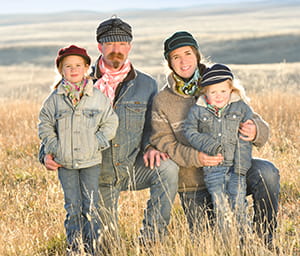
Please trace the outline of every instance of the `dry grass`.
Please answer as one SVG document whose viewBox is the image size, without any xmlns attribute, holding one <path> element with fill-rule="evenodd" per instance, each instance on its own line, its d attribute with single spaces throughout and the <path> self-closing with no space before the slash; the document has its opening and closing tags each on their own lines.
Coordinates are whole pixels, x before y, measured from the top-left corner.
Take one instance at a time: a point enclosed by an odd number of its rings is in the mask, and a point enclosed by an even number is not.
<svg viewBox="0 0 300 256">
<path fill-rule="evenodd" d="M 64 219 L 63 198 L 62 191 L 55 173 L 46 171 L 37 161 L 38 144 L 37 131 L 37 116 L 41 101 L 40 96 L 31 100 L 17 99 L 13 100 L 3 99 L 0 103 L 0 158 L 1 184 L 0 191 L 1 195 L 0 204 L 0 255 L 62 255 L 64 250 L 64 232 L 63 223 Z M 299 90 L 281 90 L 282 87 L 297 88 L 295 84 L 288 86 L 285 81 L 292 81 L 286 78 L 291 75 L 284 72 L 280 79 L 276 78 L 278 85 L 270 91 L 270 84 L 263 84 L 266 89 L 250 90 L 248 93 L 252 100 L 252 105 L 257 112 L 261 114 L 270 125 L 272 133 L 270 140 L 264 148 L 254 151 L 256 156 L 268 159 L 277 165 L 281 174 L 281 187 L 278 230 L 275 242 L 281 251 L 281 255 L 299 256 L 299 238 L 300 218 L 299 208 L 300 198 L 300 168 L 299 149 L 300 141 Z M 190 242 L 185 219 L 178 198 L 176 198 L 173 211 L 169 237 L 164 245 L 159 244 L 151 249 L 154 255 L 186 255 L 187 251 L 192 255 L 223 255 L 226 250 L 227 255 L 239 255 L 236 249 L 237 242 L 233 241 L 232 248 L 225 249 L 210 230 L 199 235 L 200 243 L 197 247 Z M 147 255 L 139 250 L 135 242 L 137 238 L 148 193 L 148 190 L 140 192 L 126 192 L 122 193 L 119 210 L 120 214 L 120 226 L 122 237 L 122 247 L 118 249 L 115 255 Z M 254 235 L 249 235 L 249 242 L 246 248 L 246 255 L 273 255 L 262 247 L 261 241 Z M 254 70 L 236 66 L 237 71 L 247 75 Z M 258 80 L 265 81 L 266 74 L 261 73 Z M 36 76 L 35 71 L 31 75 Z"/>
<path fill-rule="evenodd" d="M 150 13 L 123 12 L 119 14 L 134 27 L 134 41 L 131 59 L 135 66 L 153 75 L 158 80 L 160 88 L 164 82 L 163 54 L 162 47 L 165 37 L 179 30 L 188 30 L 198 39 L 204 55 L 210 55 L 218 58 L 212 60 L 227 63 L 233 55 L 234 63 L 246 63 L 253 56 L 257 64 L 274 55 L 279 61 L 274 64 L 262 65 L 230 65 L 245 86 L 253 107 L 270 124 L 271 136 L 268 143 L 262 148 L 254 151 L 254 155 L 271 160 L 280 169 L 281 179 L 280 207 L 278 217 L 278 227 L 275 243 L 279 248 L 282 256 L 300 256 L 300 148 L 300 101 L 300 63 L 286 63 L 282 60 L 295 57 L 299 62 L 299 4 L 292 7 L 286 6 L 260 8 L 251 6 L 243 10 L 238 7 L 217 9 L 201 8 L 177 12 L 170 11 Z M 98 21 L 107 18 L 110 14 L 87 14 L 81 20 L 77 13 L 74 19 L 66 14 L 51 17 L 27 15 L 25 23 L 22 17 L 2 18 L 0 29 L 0 90 L 0 173 L 0 256 L 57 256 L 64 255 L 65 239 L 63 223 L 65 214 L 63 207 L 63 194 L 55 172 L 48 172 L 38 161 L 37 115 L 42 101 L 47 94 L 54 78 L 53 61 L 58 48 L 74 43 L 87 48 L 94 61 L 98 54 L 94 34 Z M 237 241 L 232 239 L 232 247 L 225 249 L 211 229 L 198 235 L 199 244 L 195 245 L 191 243 L 185 218 L 177 197 L 174 204 L 170 226 L 170 235 L 164 244 L 158 244 L 151 248 L 153 255 L 174 256 L 200 256 L 239 255 L 237 248 Z M 124 192 L 121 196 L 119 207 L 122 246 L 111 256 L 144 255 L 136 243 L 148 194 L 148 190 L 138 192 Z M 274 255 L 266 250 L 255 234 L 249 234 L 244 256 Z"/>
</svg>

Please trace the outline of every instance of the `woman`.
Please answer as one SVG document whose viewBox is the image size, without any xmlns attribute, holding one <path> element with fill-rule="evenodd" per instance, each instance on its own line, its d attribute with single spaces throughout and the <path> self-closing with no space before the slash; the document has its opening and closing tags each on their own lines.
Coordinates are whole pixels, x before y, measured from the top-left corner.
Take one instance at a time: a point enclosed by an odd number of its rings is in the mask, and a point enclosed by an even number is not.
<svg viewBox="0 0 300 256">
<path fill-rule="evenodd" d="M 152 111 L 152 123 L 153 133 L 151 137 L 151 144 L 159 150 L 168 154 L 170 158 L 180 166 L 179 181 L 179 193 L 182 205 L 188 221 L 190 230 L 193 233 L 199 229 L 203 219 L 207 213 L 210 220 L 212 217 L 211 211 L 207 210 L 211 208 L 211 198 L 204 184 L 202 166 L 213 166 L 217 165 L 223 161 L 222 155 L 210 156 L 202 152 L 198 152 L 189 144 L 184 135 L 184 122 L 191 107 L 195 104 L 198 94 L 202 75 L 206 69 L 206 65 L 201 62 L 201 56 L 198 44 L 194 37 L 189 33 L 185 31 L 181 31 L 175 33 L 164 42 L 164 55 L 172 72 L 168 75 L 167 84 L 155 98 Z M 259 159 L 252 159 L 252 165 L 247 174 L 247 193 L 252 195 L 254 200 L 254 221 L 256 225 L 256 229 L 263 238 L 266 243 L 271 243 L 274 230 L 276 226 L 276 216 L 278 208 L 279 180 L 279 173 L 277 168 L 271 163 L 265 160 Z M 269 134 L 269 129 L 267 124 L 263 121 L 259 115 L 254 114 L 253 119 L 241 124 L 239 130 L 242 135 L 244 140 L 251 141 L 256 146 L 263 146 L 267 141 Z"/>
</svg>

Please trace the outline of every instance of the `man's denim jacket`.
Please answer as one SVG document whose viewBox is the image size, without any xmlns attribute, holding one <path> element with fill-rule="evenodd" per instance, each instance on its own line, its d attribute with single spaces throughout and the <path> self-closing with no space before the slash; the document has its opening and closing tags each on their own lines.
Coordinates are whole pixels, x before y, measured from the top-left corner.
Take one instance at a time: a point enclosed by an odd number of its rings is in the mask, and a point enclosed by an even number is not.
<svg viewBox="0 0 300 256">
<path fill-rule="evenodd" d="M 155 80 L 148 75 L 132 68 L 122 83 L 118 86 L 115 99 L 113 104 L 114 110 L 117 114 L 119 118 L 119 124 L 115 138 L 111 142 L 111 147 L 103 152 L 103 158 L 100 176 L 100 183 L 110 185 L 114 185 L 116 184 L 131 173 L 138 154 L 142 154 L 147 146 L 149 146 L 149 139 L 151 131 L 151 111 L 153 98 L 157 93 L 158 88 Z M 99 69 L 94 69 L 92 76 L 95 79 L 99 79 L 101 76 Z"/>
<path fill-rule="evenodd" d="M 239 95 L 233 92 L 229 103 L 222 112 L 220 118 L 218 116 L 206 107 L 206 103 L 204 98 L 200 96 L 196 104 L 191 109 L 188 115 L 188 117 L 185 123 L 185 135 L 190 144 L 199 151 L 214 156 L 220 153 L 224 156 L 224 160 L 222 166 L 234 166 L 235 172 L 245 175 L 248 170 L 251 166 L 252 152 L 252 143 L 243 140 L 239 138 L 239 123 L 252 119 L 253 113 L 250 107 L 243 101 L 241 99 Z"/>
</svg>

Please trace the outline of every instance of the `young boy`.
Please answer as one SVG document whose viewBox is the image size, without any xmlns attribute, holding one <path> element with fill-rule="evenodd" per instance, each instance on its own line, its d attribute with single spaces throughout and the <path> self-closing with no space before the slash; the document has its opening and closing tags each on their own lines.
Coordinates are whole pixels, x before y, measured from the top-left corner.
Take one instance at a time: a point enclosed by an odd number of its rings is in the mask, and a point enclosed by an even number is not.
<svg viewBox="0 0 300 256">
<path fill-rule="evenodd" d="M 244 141 L 240 138 L 239 129 L 239 124 L 251 119 L 253 114 L 252 110 L 247 104 L 243 88 L 234 84 L 234 77 L 230 69 L 226 66 L 222 64 L 216 64 L 206 70 L 202 78 L 200 96 L 195 104 L 191 109 L 185 124 L 185 135 L 190 144 L 199 151 L 214 156 L 220 154 L 224 156 L 224 162 L 216 166 L 204 166 L 204 179 L 208 190 L 211 195 L 217 217 L 218 225 L 222 232 L 229 226 L 228 215 L 231 212 L 229 208 L 228 201 L 229 200 L 230 207 L 236 215 L 238 223 L 242 226 L 246 224 L 246 173 L 251 166 L 252 152 L 251 142 Z"/>
</svg>

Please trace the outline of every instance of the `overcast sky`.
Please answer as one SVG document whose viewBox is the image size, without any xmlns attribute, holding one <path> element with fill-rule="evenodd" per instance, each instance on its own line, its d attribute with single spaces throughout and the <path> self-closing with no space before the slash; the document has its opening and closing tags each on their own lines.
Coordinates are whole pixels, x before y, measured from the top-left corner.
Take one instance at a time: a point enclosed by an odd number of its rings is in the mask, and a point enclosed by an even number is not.
<svg viewBox="0 0 300 256">
<path fill-rule="evenodd" d="M 44 0 L 2 0 L 1 3 L 0 14 L 28 13 L 43 13 L 80 10 L 90 10 L 99 12 L 103 11 L 104 12 L 116 10 L 130 9 L 134 8 L 141 9 L 152 9 L 187 7 L 215 2 L 221 3 L 234 2 L 242 2 L 244 1 L 238 0 Z M 256 2 L 263 0 L 245 0 L 244 2 Z"/>
</svg>

